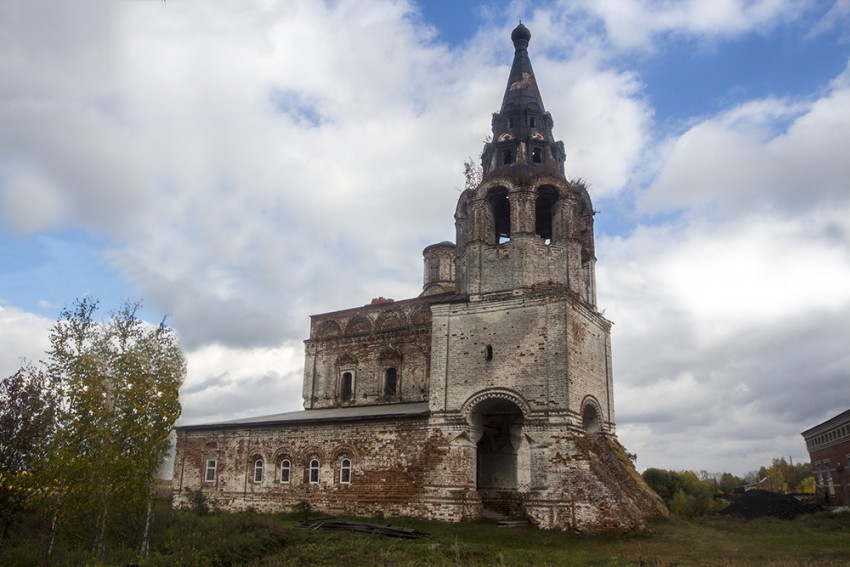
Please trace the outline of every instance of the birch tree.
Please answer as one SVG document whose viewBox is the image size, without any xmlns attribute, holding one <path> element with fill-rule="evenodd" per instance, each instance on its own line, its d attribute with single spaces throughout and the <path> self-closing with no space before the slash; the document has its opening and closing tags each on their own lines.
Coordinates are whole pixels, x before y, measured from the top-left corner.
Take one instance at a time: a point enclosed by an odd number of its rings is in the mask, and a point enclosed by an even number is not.
<svg viewBox="0 0 850 567">
<path fill-rule="evenodd" d="M 143 517 L 148 509 L 145 526 L 149 520 L 150 500 L 156 473 L 168 452 L 168 437 L 181 410 L 177 393 L 186 371 L 185 360 L 173 331 L 162 322 L 158 327 L 147 324 L 138 317 L 139 303 L 127 302 L 103 322 L 96 320 L 98 303 L 88 299 L 82 299 L 63 310 L 50 335 L 51 347 L 48 353 L 48 373 L 59 386 L 62 397 L 59 419 L 60 426 L 52 453 L 58 515 L 77 524 L 80 537 L 91 537 L 94 553 L 102 554 L 113 518 Z"/>
</svg>

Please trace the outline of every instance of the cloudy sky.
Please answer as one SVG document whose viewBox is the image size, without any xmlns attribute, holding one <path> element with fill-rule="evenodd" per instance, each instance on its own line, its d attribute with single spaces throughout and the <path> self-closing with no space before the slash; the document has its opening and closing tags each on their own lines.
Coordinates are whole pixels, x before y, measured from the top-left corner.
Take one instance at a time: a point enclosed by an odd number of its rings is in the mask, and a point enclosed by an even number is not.
<svg viewBox="0 0 850 567">
<path fill-rule="evenodd" d="M 167 0 L 46 2 L 9 0 L 0 4 L 0 376 L 12 375 L 23 357 L 39 361 L 47 345 L 47 332 L 63 306 L 87 294 L 114 308 L 127 298 L 141 299 L 151 322 L 167 315 L 188 354 L 189 374 L 182 391 L 184 424 L 298 410 L 308 315 L 365 304 L 375 297 L 409 298 L 420 292 L 423 247 L 454 238 L 453 217 L 465 159 L 478 156 L 502 97 L 513 52 L 508 36 L 520 18 L 532 32 L 530 54 L 546 106 L 566 147 L 568 176 L 587 179 L 596 210 L 599 307 L 612 322 L 617 420 L 620 439 L 638 458 L 638 466 L 746 473 L 778 456 L 807 459 L 800 432 L 850 406 L 850 1 L 791 0 L 470 2 L 410 0 L 214 2 Z"/>
</svg>

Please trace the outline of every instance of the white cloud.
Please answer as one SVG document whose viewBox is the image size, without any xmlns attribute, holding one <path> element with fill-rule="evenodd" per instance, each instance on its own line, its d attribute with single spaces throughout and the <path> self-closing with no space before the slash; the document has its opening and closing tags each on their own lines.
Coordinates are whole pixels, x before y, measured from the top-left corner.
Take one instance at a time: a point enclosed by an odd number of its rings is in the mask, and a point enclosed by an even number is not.
<svg viewBox="0 0 850 567">
<path fill-rule="evenodd" d="M 211 345 L 186 353 L 187 363 L 187 377 L 181 389 L 181 401 L 184 408 L 181 423 L 211 422 L 236 418 L 277 413 L 301 409 L 301 390 L 303 375 L 303 347 L 300 343 L 289 342 L 273 348 L 233 349 L 217 345 Z"/>
<path fill-rule="evenodd" d="M 608 39 L 617 49 L 651 49 L 658 35 L 673 34 L 707 39 L 711 40 L 769 28 L 779 23 L 792 20 L 800 15 L 806 8 L 806 0 L 726 0 L 670 2 L 654 0 L 589 0 L 581 3 L 579 9 L 573 2 L 569 2 L 574 8 L 592 14 L 604 24 Z"/>
<path fill-rule="evenodd" d="M 846 189 L 846 180 L 850 178 L 850 162 L 844 158 L 844 148 L 850 147 L 850 89 L 846 78 L 850 73 L 847 71 L 833 82 L 830 92 L 809 103 L 797 101 L 763 100 L 749 102 L 695 124 L 684 133 L 666 142 L 667 154 L 661 160 L 660 171 L 655 181 L 640 199 L 639 204 L 646 212 L 681 207 L 716 207 L 721 213 L 729 215 L 747 214 L 762 210 L 777 210 L 791 213 L 820 206 L 824 201 L 846 207 L 850 196 Z"/>
<path fill-rule="evenodd" d="M 55 226 L 65 217 L 63 202 L 63 196 L 54 183 L 37 171 L 24 171 L 13 174 L 6 182 L 3 197 L 3 206 L 5 210 L 5 215 L 13 228 L 22 233 L 30 233 L 38 230 Z"/>
<path fill-rule="evenodd" d="M 0 305 L 0 362 L 0 380 L 13 374 L 27 361 L 37 364 L 44 358 L 44 354 L 49 346 L 48 333 L 54 322 L 10 306 Z"/>
</svg>

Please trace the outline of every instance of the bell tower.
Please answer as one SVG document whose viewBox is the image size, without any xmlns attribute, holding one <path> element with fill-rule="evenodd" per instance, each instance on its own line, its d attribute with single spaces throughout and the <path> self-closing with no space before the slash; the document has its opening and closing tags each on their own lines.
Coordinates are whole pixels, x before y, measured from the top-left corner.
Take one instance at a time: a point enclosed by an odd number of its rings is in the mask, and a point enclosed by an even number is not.
<svg viewBox="0 0 850 567">
<path fill-rule="evenodd" d="M 485 144 L 481 157 L 482 183 L 461 193 L 456 212 L 457 291 L 475 296 L 495 292 L 518 291 L 531 288 L 560 287 L 568 289 L 591 306 L 596 305 L 593 208 L 584 183 L 567 180 L 564 171 L 565 155 L 563 142 L 555 141 L 552 131 L 554 121 L 544 106 L 527 50 L 531 34 L 521 23 L 512 33 L 515 55 L 500 110 L 492 116 L 492 141 Z"/>
<path fill-rule="evenodd" d="M 593 208 L 585 184 L 566 179 L 564 144 L 553 137 L 553 117 L 546 111 L 528 55 L 530 31 L 520 23 L 510 36 L 516 50 L 500 110 L 492 116 L 492 141 L 486 143 L 481 156 L 482 181 L 460 194 L 456 211 L 456 247 L 443 243 L 425 249 L 426 266 L 433 267 L 432 281 L 426 277 L 425 295 L 431 290 L 447 292 L 433 295 L 429 396 L 431 438 L 443 456 L 425 485 L 424 504 L 466 518 L 480 517 L 484 509 L 511 515 L 525 515 L 542 527 L 634 525 L 659 512 L 658 503 L 641 481 L 616 440 L 610 341 L 611 324 L 596 308 Z M 439 261 L 455 254 L 455 287 L 439 280 Z"/>
</svg>

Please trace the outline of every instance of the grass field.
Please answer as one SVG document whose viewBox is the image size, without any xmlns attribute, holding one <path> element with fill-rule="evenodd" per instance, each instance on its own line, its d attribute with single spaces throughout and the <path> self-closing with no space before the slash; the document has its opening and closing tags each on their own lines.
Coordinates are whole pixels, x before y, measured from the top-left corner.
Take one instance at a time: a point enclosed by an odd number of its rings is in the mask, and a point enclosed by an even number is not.
<svg viewBox="0 0 850 567">
<path fill-rule="evenodd" d="M 425 538 L 408 540 L 368 534 L 306 529 L 295 514 L 266 515 L 250 513 L 201 515 L 162 510 L 153 537 L 151 558 L 141 562 L 132 550 L 114 550 L 100 561 L 93 561 L 85 550 L 59 546 L 50 565 L 235 566 L 341 565 L 346 566 L 492 566 L 496 565 L 583 566 L 850 566 L 850 514 L 817 513 L 790 520 L 768 519 L 749 520 L 715 517 L 689 521 L 672 519 L 655 522 L 644 533 L 596 536 L 545 531 L 528 528 L 501 528 L 489 522 L 446 524 L 401 518 L 361 521 L 410 528 L 430 534 Z M 9 546 L 0 555 L 0 566 L 43 565 L 42 542 L 34 539 Z"/>
</svg>

